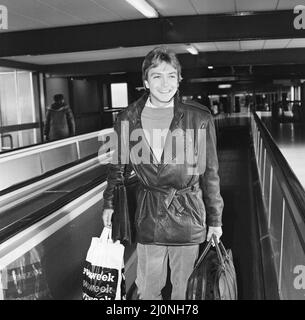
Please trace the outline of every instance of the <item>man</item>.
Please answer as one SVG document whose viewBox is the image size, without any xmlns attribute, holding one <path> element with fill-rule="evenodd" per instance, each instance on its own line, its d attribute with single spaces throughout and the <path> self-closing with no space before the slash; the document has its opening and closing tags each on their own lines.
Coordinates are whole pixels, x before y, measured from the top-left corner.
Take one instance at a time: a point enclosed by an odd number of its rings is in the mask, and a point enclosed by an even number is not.
<svg viewBox="0 0 305 320">
<path fill-rule="evenodd" d="M 47 108 L 45 125 L 44 132 L 47 141 L 51 141 L 55 140 L 62 139 L 75 135 L 75 122 L 73 114 L 71 108 L 65 103 L 63 94 L 55 94 L 53 97 L 54 103 L 51 104 L 51 106 Z"/>
<path fill-rule="evenodd" d="M 166 282 L 168 261 L 171 271 L 172 294 L 170 299 L 185 299 L 187 281 L 193 269 L 194 263 L 198 256 L 199 244 L 210 239 L 213 233 L 219 238 L 222 234 L 221 221 L 223 202 L 220 194 L 215 131 L 212 117 L 209 111 L 190 103 L 182 103 L 179 98 L 178 87 L 181 80 L 181 67 L 174 53 L 163 47 L 157 47 L 146 55 L 142 67 L 142 76 L 147 93 L 120 113 L 114 128 L 118 136 L 118 147 L 114 156 L 115 160 L 110 166 L 104 198 L 103 222 L 105 226 L 111 226 L 113 207 L 113 193 L 115 185 L 122 182 L 125 166 L 132 166 L 140 182 L 140 187 L 137 196 L 137 209 L 135 221 L 137 232 L 137 253 L 138 259 L 136 283 L 139 297 L 146 300 L 161 299 L 161 291 Z M 129 131 L 124 130 L 127 126 Z"/>
</svg>

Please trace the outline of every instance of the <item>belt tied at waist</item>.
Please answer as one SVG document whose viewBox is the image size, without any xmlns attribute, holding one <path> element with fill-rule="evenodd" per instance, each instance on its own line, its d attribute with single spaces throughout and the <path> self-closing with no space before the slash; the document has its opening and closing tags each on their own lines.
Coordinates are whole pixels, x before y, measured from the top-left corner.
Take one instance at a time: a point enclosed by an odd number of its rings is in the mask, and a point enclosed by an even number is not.
<svg viewBox="0 0 305 320">
<path fill-rule="evenodd" d="M 176 196 L 179 195 L 185 194 L 199 189 L 199 185 L 198 181 L 197 183 L 191 186 L 187 187 L 183 189 L 168 188 L 168 189 L 152 186 L 142 185 L 144 190 L 159 192 L 163 193 L 167 195 L 164 202 L 167 208 L 168 209 L 172 203 L 179 212 L 180 214 L 182 213 L 184 209 L 181 205 Z"/>
</svg>

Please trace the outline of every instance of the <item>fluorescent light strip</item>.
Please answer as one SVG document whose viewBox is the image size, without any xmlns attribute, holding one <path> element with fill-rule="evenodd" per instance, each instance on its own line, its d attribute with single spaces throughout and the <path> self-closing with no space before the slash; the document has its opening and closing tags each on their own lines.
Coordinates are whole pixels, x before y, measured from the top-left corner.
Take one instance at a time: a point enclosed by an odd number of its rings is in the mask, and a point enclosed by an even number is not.
<svg viewBox="0 0 305 320">
<path fill-rule="evenodd" d="M 198 55 L 198 51 L 194 46 L 190 45 L 188 45 L 187 48 L 188 52 L 194 55 Z"/>
<path fill-rule="evenodd" d="M 157 18 L 158 16 L 158 14 L 156 10 L 149 4 L 144 0 L 126 0 L 127 2 L 140 12 L 145 16 L 148 18 Z"/>
<path fill-rule="evenodd" d="M 230 84 L 219 84 L 218 87 L 219 89 L 223 89 L 230 88 L 233 86 Z"/>
</svg>

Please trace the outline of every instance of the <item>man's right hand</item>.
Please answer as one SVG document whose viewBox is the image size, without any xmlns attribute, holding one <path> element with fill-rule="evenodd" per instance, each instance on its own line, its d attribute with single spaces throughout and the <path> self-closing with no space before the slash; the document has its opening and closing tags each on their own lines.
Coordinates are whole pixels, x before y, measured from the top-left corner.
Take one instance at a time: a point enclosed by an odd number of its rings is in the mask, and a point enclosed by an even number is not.
<svg viewBox="0 0 305 320">
<path fill-rule="evenodd" d="M 112 215 L 114 211 L 113 209 L 104 209 L 102 216 L 104 227 L 111 227 L 112 223 L 111 221 L 112 217 Z"/>
</svg>

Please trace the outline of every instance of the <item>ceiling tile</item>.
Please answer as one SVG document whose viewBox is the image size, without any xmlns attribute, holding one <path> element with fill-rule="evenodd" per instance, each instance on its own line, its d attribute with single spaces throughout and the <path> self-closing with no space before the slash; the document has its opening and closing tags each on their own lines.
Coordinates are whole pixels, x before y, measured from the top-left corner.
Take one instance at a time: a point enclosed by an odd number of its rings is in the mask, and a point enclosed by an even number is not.
<svg viewBox="0 0 305 320">
<path fill-rule="evenodd" d="M 294 7 L 298 5 L 305 5 L 305 0 L 288 0 L 290 1 L 284 0 L 279 0 L 279 3 L 277 9 L 280 10 L 289 10 L 289 9 L 293 10 Z"/>
<path fill-rule="evenodd" d="M 92 23 L 115 21 L 134 19 L 141 19 L 145 17 L 124 0 L 37 0 L 0 0 L 0 4 L 7 6 L 9 16 L 8 20 L 9 28 L 8 32 L 12 31 L 21 30 L 37 29 L 51 27 L 55 27 L 77 25 Z"/>
<path fill-rule="evenodd" d="M 127 2 L 124 0 L 91 0 L 93 1 L 105 8 L 106 8 L 116 14 L 116 15 L 120 16 L 122 20 L 125 19 L 129 20 L 130 19 L 141 19 L 145 17 L 137 10 Z"/>
<path fill-rule="evenodd" d="M 23 28 L 24 21 L 37 21 L 31 26 L 35 29 L 45 27 L 49 27 L 65 25 L 76 24 L 82 23 L 83 21 L 77 17 L 67 14 L 54 7 L 51 7 L 46 4 L 38 0 L 25 0 L 21 1 L 15 0 L 0 0 L 3 5 L 7 6 L 8 10 L 9 17 L 15 15 L 14 20 L 14 25 L 20 25 L 21 30 L 29 29 L 28 23 L 26 22 Z M 18 17 L 20 17 L 20 21 L 18 21 Z M 9 25 L 11 23 L 8 21 Z"/>
<path fill-rule="evenodd" d="M 81 22 L 86 23 L 101 22 L 117 20 L 123 19 L 112 11 L 106 8 L 99 3 L 95 1 L 87 0 L 38 0 L 51 8 L 53 8 L 58 11 L 70 16 L 75 17 Z"/>
<path fill-rule="evenodd" d="M 236 2 L 236 8 L 238 12 L 247 11 L 262 11 L 275 10 L 277 5 L 278 0 L 235 0 Z"/>
<path fill-rule="evenodd" d="M 49 27 L 49 25 L 43 21 L 39 19 L 37 19 L 19 14 L 12 11 L 8 11 L 8 28 L 8 32 L 20 30 L 20 29 L 25 30 L 40 28 L 44 28 Z"/>
<path fill-rule="evenodd" d="M 155 7 L 153 8 L 157 9 L 160 14 L 166 16 L 173 16 L 178 15 L 176 16 L 185 15 L 192 15 L 196 14 L 196 11 L 189 0 L 150 0 L 150 3 Z"/>
<path fill-rule="evenodd" d="M 225 0 L 227 1 L 219 0 L 190 0 L 198 13 L 199 14 L 207 14 L 228 13 L 234 13 L 235 11 L 235 7 L 234 0 Z"/>
</svg>

